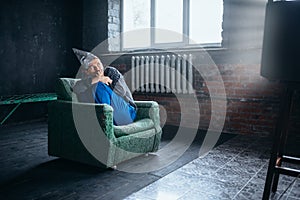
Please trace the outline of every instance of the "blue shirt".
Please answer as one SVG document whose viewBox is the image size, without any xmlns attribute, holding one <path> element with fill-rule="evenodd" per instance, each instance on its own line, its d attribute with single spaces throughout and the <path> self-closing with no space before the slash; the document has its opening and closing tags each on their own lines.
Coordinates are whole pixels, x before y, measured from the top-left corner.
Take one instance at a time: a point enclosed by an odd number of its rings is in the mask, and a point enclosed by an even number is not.
<svg viewBox="0 0 300 200">
<path fill-rule="evenodd" d="M 96 103 L 105 104 L 111 105 L 114 109 L 113 114 L 113 118 L 115 126 L 116 125 L 126 125 L 133 122 L 136 116 L 136 112 L 135 108 L 128 103 L 121 97 L 114 92 L 110 87 L 103 83 L 102 82 L 98 82 L 96 87 L 94 87 L 93 95 Z"/>
</svg>

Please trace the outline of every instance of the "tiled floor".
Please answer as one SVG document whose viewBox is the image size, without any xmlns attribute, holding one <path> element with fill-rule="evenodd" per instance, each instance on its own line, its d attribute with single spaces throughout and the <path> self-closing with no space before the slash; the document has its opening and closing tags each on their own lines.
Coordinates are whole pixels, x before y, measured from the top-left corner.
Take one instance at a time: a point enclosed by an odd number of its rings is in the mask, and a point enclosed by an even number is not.
<svg viewBox="0 0 300 200">
<path fill-rule="evenodd" d="M 179 168 L 196 158 L 205 134 L 203 131 L 199 131 L 195 140 L 189 148 L 178 160 L 164 168 L 156 171 L 145 173 L 128 173 L 118 170 L 102 169 L 62 159 L 56 157 L 48 156 L 47 149 L 47 123 L 43 121 L 41 122 L 28 123 L 10 126 L 0 126 L 0 199 L 52 199 L 79 199 L 120 200 L 161 178 L 173 171 Z M 161 146 L 167 145 L 172 137 L 173 133 L 177 131 L 176 127 L 164 128 L 164 132 Z M 235 136 L 223 133 L 218 141 L 218 145 Z M 132 160 L 126 163 L 130 167 L 134 169 L 134 163 Z M 187 134 L 190 131 L 186 130 Z"/>
<path fill-rule="evenodd" d="M 271 142 L 267 137 L 243 136 L 238 136 L 215 148 L 209 154 L 202 158 L 198 158 L 135 193 L 127 197 L 126 200 L 134 200 L 139 199 L 144 200 L 164 200 L 168 199 L 189 200 L 203 200 L 230 199 L 251 200 L 249 199 L 257 200 L 262 198 L 269 157 L 269 153 Z M 289 199 L 291 200 L 300 199 L 300 178 L 293 182 L 296 178 L 282 175 L 281 174 L 277 193 L 271 195 L 271 199 Z"/>
<path fill-rule="evenodd" d="M 26 124 L 12 127 L 0 128 L 0 199 L 82 199 L 115 200 L 124 199 L 128 200 L 137 199 L 146 200 L 163 199 L 194 200 L 211 199 L 215 200 L 222 199 L 239 199 L 243 200 L 254 199 L 261 199 L 265 180 L 271 143 L 269 137 L 247 136 L 242 135 L 234 137 L 224 134 L 219 141 L 220 145 L 214 148 L 209 154 L 202 158 L 197 158 L 203 137 L 203 133 L 199 132 L 196 139 L 184 155 L 171 165 L 158 171 L 140 174 L 136 173 L 127 173 L 116 170 L 101 170 L 85 165 L 53 157 L 47 156 L 47 123 Z M 298 179 L 291 185 L 295 178 L 281 175 L 277 192 L 271 199 L 300 199 L 300 180 Z M 170 138 L 164 138 L 162 146 L 167 144 Z M 170 128 L 170 132 L 177 131 Z M 289 189 L 283 194 L 286 188 Z"/>
</svg>

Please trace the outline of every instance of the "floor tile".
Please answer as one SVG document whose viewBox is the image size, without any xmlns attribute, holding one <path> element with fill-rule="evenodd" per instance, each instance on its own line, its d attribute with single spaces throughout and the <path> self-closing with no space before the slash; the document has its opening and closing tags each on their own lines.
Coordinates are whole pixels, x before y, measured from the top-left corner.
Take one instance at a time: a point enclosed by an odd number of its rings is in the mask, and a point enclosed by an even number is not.
<svg viewBox="0 0 300 200">
<path fill-rule="evenodd" d="M 222 199 L 222 197 L 211 194 L 208 194 L 202 191 L 193 190 L 188 192 L 178 199 L 179 200 L 201 200 L 199 199 L 204 200 L 211 200 Z M 225 199 L 227 198 L 225 197 L 224 197 Z"/>
</svg>

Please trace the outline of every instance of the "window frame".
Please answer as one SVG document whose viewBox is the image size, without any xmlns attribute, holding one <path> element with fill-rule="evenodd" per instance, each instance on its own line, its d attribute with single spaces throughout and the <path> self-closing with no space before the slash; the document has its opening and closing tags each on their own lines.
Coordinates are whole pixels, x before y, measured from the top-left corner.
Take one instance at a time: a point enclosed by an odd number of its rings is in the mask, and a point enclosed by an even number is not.
<svg viewBox="0 0 300 200">
<path fill-rule="evenodd" d="M 203 43 L 191 44 L 189 40 L 190 22 L 190 18 L 189 20 L 190 14 L 189 15 L 190 5 L 190 0 L 182 0 L 183 2 L 183 15 L 182 19 L 183 21 L 183 25 L 182 29 L 183 37 L 182 42 L 177 42 L 155 43 L 155 29 L 152 27 L 155 27 L 155 2 L 158 0 L 149 0 L 150 2 L 150 24 L 151 28 L 150 37 L 150 46 L 139 47 L 129 48 L 124 48 L 123 39 L 122 35 L 121 37 L 120 46 L 122 51 L 135 51 L 139 50 L 160 49 L 182 48 L 192 47 L 191 48 L 199 47 L 210 48 L 222 48 L 222 41 L 219 43 Z M 120 26 L 121 33 L 123 33 L 124 29 L 123 30 L 124 18 L 124 1 L 127 1 L 125 0 L 121 0 L 120 7 L 121 5 L 120 14 L 121 19 L 120 22 L 121 22 Z M 223 12 L 222 14 L 224 15 L 224 9 L 223 7 Z M 223 41 L 223 36 L 222 39 Z M 223 17 L 224 20 L 224 16 Z"/>
</svg>

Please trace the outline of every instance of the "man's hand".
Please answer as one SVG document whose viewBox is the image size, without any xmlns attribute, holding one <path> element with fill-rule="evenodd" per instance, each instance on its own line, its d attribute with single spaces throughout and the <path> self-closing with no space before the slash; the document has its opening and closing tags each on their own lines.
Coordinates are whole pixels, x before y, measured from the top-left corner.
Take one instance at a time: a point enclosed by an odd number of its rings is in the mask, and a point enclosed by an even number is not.
<svg viewBox="0 0 300 200">
<path fill-rule="evenodd" d="M 95 75 L 92 79 L 92 84 L 94 84 L 100 82 L 104 83 L 104 84 L 108 85 L 112 83 L 112 80 L 107 76 L 97 76 L 97 73 L 96 76 Z"/>
<path fill-rule="evenodd" d="M 99 81 L 107 85 L 111 84 L 112 82 L 112 80 L 107 76 L 101 76 L 100 78 L 99 76 Z"/>
</svg>

